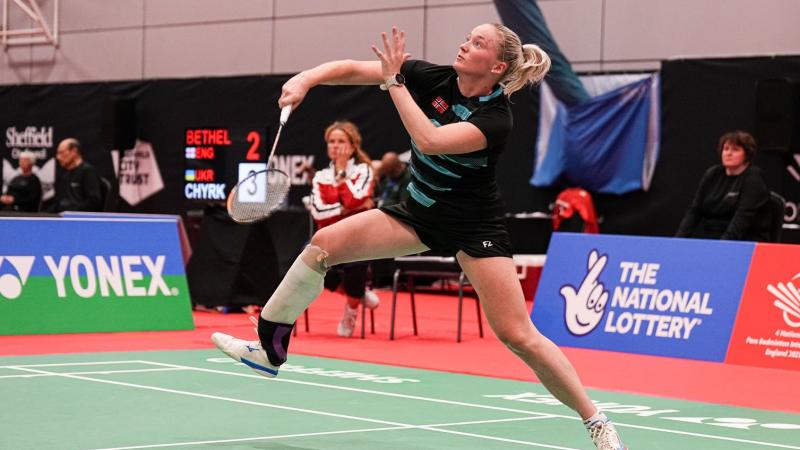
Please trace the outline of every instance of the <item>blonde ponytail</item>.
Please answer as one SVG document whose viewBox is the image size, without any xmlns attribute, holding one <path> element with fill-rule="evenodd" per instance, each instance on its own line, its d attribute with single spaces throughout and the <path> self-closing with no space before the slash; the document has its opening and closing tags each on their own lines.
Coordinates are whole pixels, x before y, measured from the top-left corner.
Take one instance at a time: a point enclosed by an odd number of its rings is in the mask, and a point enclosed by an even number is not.
<svg viewBox="0 0 800 450">
<path fill-rule="evenodd" d="M 511 30 L 503 25 L 494 23 L 493 25 L 500 36 L 499 58 L 508 65 L 505 73 L 499 83 L 503 88 L 504 94 L 508 96 L 529 84 L 539 83 L 545 77 L 551 66 L 550 57 L 538 46 L 534 44 L 528 44 L 522 45 L 520 38 Z"/>
</svg>

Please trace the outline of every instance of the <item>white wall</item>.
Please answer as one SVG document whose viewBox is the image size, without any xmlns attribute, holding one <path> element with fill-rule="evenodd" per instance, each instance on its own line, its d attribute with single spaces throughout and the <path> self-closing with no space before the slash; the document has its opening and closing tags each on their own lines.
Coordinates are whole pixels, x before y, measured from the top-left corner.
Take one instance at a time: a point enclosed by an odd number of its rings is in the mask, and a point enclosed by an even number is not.
<svg viewBox="0 0 800 450">
<path fill-rule="evenodd" d="M 323 61 L 340 58 L 373 59 L 369 45 L 379 43 L 379 33 L 394 24 L 408 31 L 408 50 L 415 57 L 441 63 L 451 63 L 458 45 L 472 26 L 483 22 L 500 21 L 492 1 L 480 0 L 60 0 L 60 45 L 56 48 L 44 45 L 11 47 L 0 53 L 0 84 L 48 83 L 251 74 L 293 73 Z M 577 70 L 629 70 L 658 68 L 660 60 L 678 57 L 701 57 L 800 53 L 800 0 L 538 0 L 556 40 Z M 11 28 L 28 27 L 30 22 L 11 1 Z M 52 17 L 53 0 L 38 0 L 47 17 Z"/>
</svg>

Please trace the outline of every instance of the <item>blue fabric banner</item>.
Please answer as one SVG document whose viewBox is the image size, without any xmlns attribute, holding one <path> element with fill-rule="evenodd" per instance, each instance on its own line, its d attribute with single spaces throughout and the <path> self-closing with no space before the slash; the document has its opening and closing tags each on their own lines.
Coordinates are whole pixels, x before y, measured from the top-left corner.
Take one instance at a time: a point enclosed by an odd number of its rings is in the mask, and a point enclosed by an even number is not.
<svg viewBox="0 0 800 450">
<path fill-rule="evenodd" d="M 548 102 L 548 89 L 543 89 L 537 164 L 531 182 L 535 186 L 550 186 L 557 185 L 578 186 L 590 191 L 619 194 L 648 188 L 657 157 L 659 135 L 658 122 L 657 75 L 652 75 L 611 90 L 582 103 L 571 106 L 555 101 Z M 544 111 L 550 103 L 550 113 Z"/>
</svg>

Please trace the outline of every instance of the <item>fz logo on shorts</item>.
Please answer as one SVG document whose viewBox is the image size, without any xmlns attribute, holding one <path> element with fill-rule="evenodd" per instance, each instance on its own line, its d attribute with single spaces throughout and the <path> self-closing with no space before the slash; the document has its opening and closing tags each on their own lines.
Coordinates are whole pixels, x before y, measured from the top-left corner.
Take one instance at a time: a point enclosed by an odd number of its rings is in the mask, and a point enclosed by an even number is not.
<svg viewBox="0 0 800 450">
<path fill-rule="evenodd" d="M 30 273 L 35 260 L 35 256 L 0 256 L 0 271 L 5 271 L 8 266 L 13 267 L 17 274 L 7 273 L 0 274 L 0 296 L 9 299 L 16 299 L 21 295 L 22 289 L 26 282 Z"/>
<path fill-rule="evenodd" d="M 608 261 L 608 255 L 600 256 L 597 250 L 593 249 L 588 256 L 587 273 L 577 289 L 571 285 L 565 285 L 560 288 L 560 295 L 565 299 L 565 321 L 568 329 L 573 335 L 583 336 L 595 329 L 602 319 L 608 299 L 609 294 L 605 287 L 598 279 Z"/>
<path fill-rule="evenodd" d="M 484 248 L 492 247 L 493 245 L 492 241 L 483 241 L 482 243 Z"/>
</svg>

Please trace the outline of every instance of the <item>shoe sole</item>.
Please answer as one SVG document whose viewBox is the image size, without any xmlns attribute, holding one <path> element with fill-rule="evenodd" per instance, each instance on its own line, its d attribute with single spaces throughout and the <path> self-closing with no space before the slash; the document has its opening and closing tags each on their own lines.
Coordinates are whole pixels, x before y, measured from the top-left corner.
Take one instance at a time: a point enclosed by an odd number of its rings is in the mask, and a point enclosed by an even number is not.
<svg viewBox="0 0 800 450">
<path fill-rule="evenodd" d="M 241 362 L 246 365 L 252 369 L 258 374 L 264 377 L 269 378 L 275 378 L 278 374 L 278 370 L 272 369 L 262 366 L 259 364 L 251 361 L 241 357 Z"/>
<path fill-rule="evenodd" d="M 268 368 L 257 363 L 241 357 L 239 355 L 230 352 L 225 349 L 221 340 L 225 339 L 224 334 L 220 333 L 213 333 L 211 339 L 212 341 L 219 350 L 224 353 L 232 359 L 246 365 L 258 374 L 267 378 L 275 378 L 278 374 L 278 370 Z"/>
</svg>

